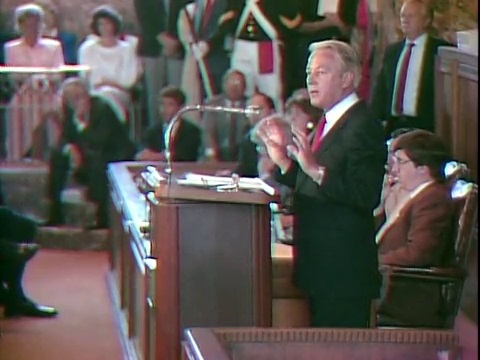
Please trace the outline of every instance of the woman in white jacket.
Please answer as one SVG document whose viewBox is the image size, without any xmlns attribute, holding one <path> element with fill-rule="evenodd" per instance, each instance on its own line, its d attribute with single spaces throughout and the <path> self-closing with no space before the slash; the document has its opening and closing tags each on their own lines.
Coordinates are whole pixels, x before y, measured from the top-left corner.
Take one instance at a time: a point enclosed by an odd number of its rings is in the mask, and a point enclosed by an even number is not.
<svg viewBox="0 0 480 360">
<path fill-rule="evenodd" d="M 116 10 L 109 6 L 104 5 L 96 8 L 93 12 L 91 26 L 91 30 L 94 35 L 87 38 L 81 45 L 78 52 L 78 56 L 79 64 L 90 66 L 90 72 L 86 75 L 93 90 L 101 93 L 111 100 L 113 105 L 117 107 L 116 111 L 121 111 L 123 120 L 127 118 L 128 110 L 131 104 L 131 99 L 130 90 L 138 80 L 141 73 L 140 63 L 136 54 L 136 46 L 132 46 L 131 41 L 127 41 L 121 40 L 121 33 L 123 21 L 121 16 Z"/>
</svg>

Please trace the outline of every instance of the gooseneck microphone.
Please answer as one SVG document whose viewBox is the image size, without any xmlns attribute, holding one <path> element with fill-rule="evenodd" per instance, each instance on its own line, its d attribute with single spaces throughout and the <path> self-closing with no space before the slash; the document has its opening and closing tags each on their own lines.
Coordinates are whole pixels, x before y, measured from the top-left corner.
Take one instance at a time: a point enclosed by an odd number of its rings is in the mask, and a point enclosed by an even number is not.
<svg viewBox="0 0 480 360">
<path fill-rule="evenodd" d="M 239 108 L 222 106 L 202 105 L 187 105 L 180 109 L 173 117 L 169 123 L 165 132 L 164 136 L 165 148 L 165 152 L 167 163 L 167 167 L 165 170 L 166 173 L 170 175 L 172 171 L 171 147 L 172 137 L 172 132 L 175 125 L 180 118 L 184 113 L 193 111 L 206 112 L 219 112 L 232 113 L 243 114 L 247 116 L 255 115 L 256 114 L 260 114 L 260 108 L 253 106 L 249 106 L 245 108 Z"/>
</svg>

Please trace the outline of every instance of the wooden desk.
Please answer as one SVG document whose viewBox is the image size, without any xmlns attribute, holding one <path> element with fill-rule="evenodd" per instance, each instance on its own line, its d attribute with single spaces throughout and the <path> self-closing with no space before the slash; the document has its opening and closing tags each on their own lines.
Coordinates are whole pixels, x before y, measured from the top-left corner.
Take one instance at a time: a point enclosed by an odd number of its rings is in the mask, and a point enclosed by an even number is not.
<svg viewBox="0 0 480 360">
<path fill-rule="evenodd" d="M 112 223 L 110 257 L 111 272 L 110 283 L 116 310 L 119 315 L 124 339 L 132 359 L 176 360 L 180 358 L 181 349 L 180 344 L 183 328 L 194 326 L 305 326 L 308 317 L 303 299 L 291 283 L 292 263 L 291 250 L 288 246 L 270 243 L 270 219 L 268 203 L 269 197 L 248 195 L 245 199 L 237 193 L 225 193 L 205 194 L 191 189 L 185 194 L 192 199 L 163 199 L 151 208 L 152 222 L 150 235 L 142 233 L 141 227 L 147 220 L 147 202 L 135 183 L 134 178 L 148 163 L 111 163 L 108 171 L 111 187 L 111 213 Z M 214 173 L 220 166 L 209 164 L 183 164 L 175 167 L 174 171 L 188 170 L 208 174 Z M 169 194 L 179 196 L 178 188 Z M 152 255 L 158 261 L 148 261 Z M 234 202 L 228 201 L 232 195 Z"/>
</svg>

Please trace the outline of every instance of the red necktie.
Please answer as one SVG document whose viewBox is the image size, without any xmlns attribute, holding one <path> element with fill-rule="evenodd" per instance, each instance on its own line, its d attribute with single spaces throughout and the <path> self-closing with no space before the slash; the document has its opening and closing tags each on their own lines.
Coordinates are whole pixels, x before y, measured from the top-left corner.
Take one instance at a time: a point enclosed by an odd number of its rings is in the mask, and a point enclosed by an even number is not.
<svg viewBox="0 0 480 360">
<path fill-rule="evenodd" d="M 405 89 L 406 82 L 409 64 L 412 52 L 412 49 L 415 44 L 413 43 L 409 43 L 408 48 L 403 59 L 400 70 L 399 75 L 397 82 L 397 89 L 395 102 L 395 106 L 394 108 L 397 115 L 403 115 L 403 105 Z"/>
<path fill-rule="evenodd" d="M 314 137 L 312 144 L 312 152 L 316 152 L 319 148 L 322 140 L 322 136 L 325 128 L 326 123 L 326 119 L 325 115 L 323 115 L 317 127 L 317 130 Z"/>
<path fill-rule="evenodd" d="M 88 121 L 85 114 L 81 114 L 77 115 L 77 118 L 80 124 L 81 124 L 82 130 L 86 128 L 88 125 Z"/>
<path fill-rule="evenodd" d="M 213 8 L 213 4 L 214 0 L 204 0 L 206 1 L 205 8 L 203 14 L 202 24 L 203 28 L 205 28 L 211 15 Z"/>
</svg>

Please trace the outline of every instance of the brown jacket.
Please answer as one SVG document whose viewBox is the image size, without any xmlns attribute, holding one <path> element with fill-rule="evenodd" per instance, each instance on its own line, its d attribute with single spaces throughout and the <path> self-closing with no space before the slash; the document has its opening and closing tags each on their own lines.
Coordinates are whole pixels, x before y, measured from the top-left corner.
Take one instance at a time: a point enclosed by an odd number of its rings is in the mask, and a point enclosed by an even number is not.
<svg viewBox="0 0 480 360">
<path fill-rule="evenodd" d="M 440 265 L 444 259 L 448 247 L 454 244 L 450 242 L 451 236 L 451 231 L 453 212 L 453 205 L 448 188 L 441 184 L 431 184 L 407 204 L 398 217 L 385 233 L 379 244 L 380 264 L 388 264 L 408 266 L 427 266 Z"/>
<path fill-rule="evenodd" d="M 448 188 L 440 184 L 433 184 L 428 186 L 405 206 L 398 217 L 386 231 L 379 243 L 379 264 L 386 264 L 421 267 L 426 266 L 442 265 L 447 253 L 452 252 L 448 249 L 453 246 L 451 227 L 453 223 L 453 205 Z M 399 320 L 410 326 L 442 326 L 442 318 L 439 313 L 441 298 L 440 294 L 441 290 L 437 283 L 425 283 L 395 278 L 395 282 L 390 282 L 390 277 L 384 277 L 382 287 L 379 313 Z"/>
</svg>

